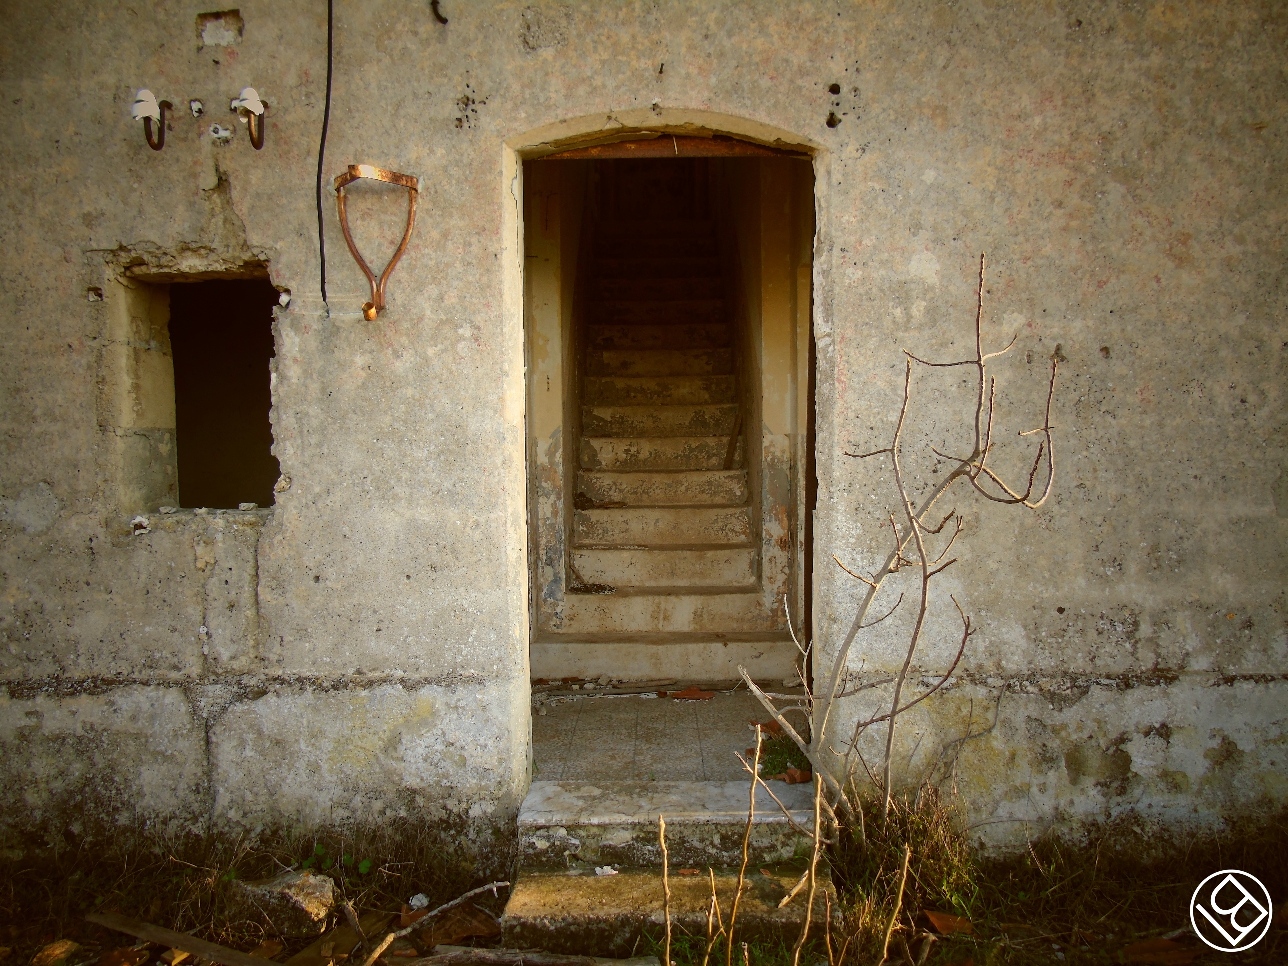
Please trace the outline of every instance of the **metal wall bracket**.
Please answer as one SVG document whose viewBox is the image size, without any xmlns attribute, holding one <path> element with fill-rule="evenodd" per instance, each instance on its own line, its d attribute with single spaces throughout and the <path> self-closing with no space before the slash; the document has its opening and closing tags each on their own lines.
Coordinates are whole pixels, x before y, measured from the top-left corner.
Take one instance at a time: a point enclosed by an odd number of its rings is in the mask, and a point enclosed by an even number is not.
<svg viewBox="0 0 1288 966">
<path fill-rule="evenodd" d="M 374 320 L 385 307 L 384 291 L 387 280 L 406 249 L 413 230 L 418 197 L 418 181 L 416 177 L 391 171 L 366 164 L 348 165 L 347 170 L 336 178 L 334 182 L 341 225 L 346 242 L 353 256 L 369 282 L 372 298 L 362 306 L 363 316 L 368 321 Z M 400 186 L 408 189 L 408 211 L 406 227 L 401 241 L 382 273 L 377 277 L 357 249 L 348 224 L 344 187 L 359 179 L 370 179 Z"/>
</svg>

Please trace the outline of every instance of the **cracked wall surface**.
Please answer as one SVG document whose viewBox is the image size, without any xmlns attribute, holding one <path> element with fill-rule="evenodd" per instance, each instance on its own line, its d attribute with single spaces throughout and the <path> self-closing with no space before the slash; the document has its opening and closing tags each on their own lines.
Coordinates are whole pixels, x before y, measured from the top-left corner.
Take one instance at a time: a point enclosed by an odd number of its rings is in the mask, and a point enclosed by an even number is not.
<svg viewBox="0 0 1288 966">
<path fill-rule="evenodd" d="M 1023 475 L 1053 353 L 1064 358 L 1054 412 L 1059 476 L 1054 497 L 1036 514 L 958 500 L 967 528 L 945 583 L 979 627 L 951 690 L 919 707 L 898 732 L 903 781 L 951 763 L 981 833 L 1004 845 L 1038 826 L 1066 826 L 1127 813 L 1210 827 L 1283 801 L 1283 743 L 1288 733 L 1285 410 L 1283 50 L 1288 16 L 1277 3 L 987 2 L 528 2 L 445 5 L 446 27 L 423 6 L 378 0 L 337 10 L 334 90 L 323 194 L 329 306 L 321 302 L 314 191 L 325 85 L 326 5 L 293 0 L 241 2 L 237 21 L 199 21 L 200 7 L 163 0 L 144 9 L 59 1 L 13 9 L 0 42 L 0 154 L 12 176 L 0 186 L 2 456 L 0 466 L 0 813 L 8 831 L 70 823 L 93 800 L 107 820 L 307 824 L 405 813 L 504 824 L 527 788 L 528 728 L 523 366 L 516 151 L 555 137 L 704 125 L 816 146 L 814 298 L 818 497 L 814 526 L 814 635 L 824 661 L 845 632 L 859 587 L 830 561 L 871 569 L 887 551 L 882 526 L 894 504 L 886 471 L 842 454 L 886 444 L 894 421 L 906 348 L 928 358 L 954 358 L 970 347 L 978 253 L 989 252 L 984 337 L 997 347 L 1019 331 L 1017 346 L 1000 364 L 998 470 Z M 163 285 L 255 270 L 291 296 L 274 320 L 273 431 L 283 482 L 271 509 L 159 514 L 145 460 L 122 443 L 119 285 Z M 420 217 L 378 322 L 362 321 L 365 282 L 340 236 L 329 179 L 359 161 L 420 176 Z M 909 440 L 954 447 L 973 399 L 953 369 L 919 374 Z M 379 264 L 402 235 L 404 193 L 355 184 L 349 203 L 358 247 Z M 849 671 L 879 677 L 901 663 L 897 617 L 858 640 Z M 164 151 L 150 151 L 129 106 L 142 86 L 175 105 Z M 914 677 L 931 681 L 953 656 L 955 611 L 937 608 Z M 268 103 L 265 150 L 255 151 L 227 104 L 248 85 Z M 922 446 L 909 473 L 932 482 L 937 459 Z M 876 697 L 846 700 L 842 723 L 868 713 Z M 164 446 L 164 427 L 151 425 L 129 445 Z"/>
</svg>

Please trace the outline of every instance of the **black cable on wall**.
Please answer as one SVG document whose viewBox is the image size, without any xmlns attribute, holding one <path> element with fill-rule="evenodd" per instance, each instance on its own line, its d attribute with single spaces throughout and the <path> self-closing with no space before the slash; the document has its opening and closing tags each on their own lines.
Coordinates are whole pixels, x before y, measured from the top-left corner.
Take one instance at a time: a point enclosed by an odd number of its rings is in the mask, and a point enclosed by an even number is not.
<svg viewBox="0 0 1288 966">
<path fill-rule="evenodd" d="M 318 156 L 316 191 L 316 199 L 320 261 L 320 288 L 322 301 L 327 303 L 326 278 L 326 261 L 323 214 L 323 180 L 326 144 L 328 131 L 332 92 L 334 20 L 333 0 L 327 0 L 327 63 L 324 114 Z"/>
</svg>

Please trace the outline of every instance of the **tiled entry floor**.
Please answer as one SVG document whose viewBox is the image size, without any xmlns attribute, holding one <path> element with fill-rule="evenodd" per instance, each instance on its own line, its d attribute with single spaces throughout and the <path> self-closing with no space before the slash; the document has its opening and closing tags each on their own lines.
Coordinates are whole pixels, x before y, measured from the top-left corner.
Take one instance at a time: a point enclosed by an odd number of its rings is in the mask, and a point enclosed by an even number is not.
<svg viewBox="0 0 1288 966">
<path fill-rule="evenodd" d="M 755 697 L 742 690 L 731 693 L 717 693 L 710 700 L 680 700 L 651 693 L 644 695 L 538 697 L 534 703 L 533 730 L 534 779 L 540 781 L 644 782 L 746 781 L 747 775 L 735 755 L 754 745 L 753 721 L 766 721 L 769 716 Z"/>
</svg>

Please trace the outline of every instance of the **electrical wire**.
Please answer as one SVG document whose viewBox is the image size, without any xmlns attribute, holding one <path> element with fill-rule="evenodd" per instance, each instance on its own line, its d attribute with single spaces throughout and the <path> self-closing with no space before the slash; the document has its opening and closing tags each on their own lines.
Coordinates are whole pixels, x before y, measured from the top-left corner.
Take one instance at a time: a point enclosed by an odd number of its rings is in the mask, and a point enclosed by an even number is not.
<svg viewBox="0 0 1288 966">
<path fill-rule="evenodd" d="M 326 278 L 326 259 L 323 214 L 323 180 L 326 144 L 327 140 L 332 94 L 334 19 L 333 0 L 327 0 L 327 64 L 324 114 L 319 147 L 316 188 L 316 199 L 320 264 L 320 287 L 323 304 L 327 303 Z"/>
</svg>

